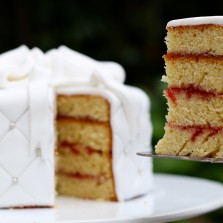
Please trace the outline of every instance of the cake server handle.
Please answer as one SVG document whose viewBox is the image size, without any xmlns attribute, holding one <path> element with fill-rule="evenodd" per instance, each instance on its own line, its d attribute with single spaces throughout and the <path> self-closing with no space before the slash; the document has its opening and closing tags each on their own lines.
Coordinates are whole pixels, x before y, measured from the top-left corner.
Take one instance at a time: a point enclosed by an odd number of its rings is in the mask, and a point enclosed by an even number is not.
<svg viewBox="0 0 223 223">
<path fill-rule="evenodd" d="M 201 157 L 196 157 L 186 156 L 170 155 L 161 155 L 157 154 L 154 152 L 138 152 L 137 155 L 146 157 L 157 158 L 164 158 L 175 159 L 182 160 L 195 161 L 202 162 L 219 163 L 223 163 L 223 158 L 217 158 Z"/>
</svg>

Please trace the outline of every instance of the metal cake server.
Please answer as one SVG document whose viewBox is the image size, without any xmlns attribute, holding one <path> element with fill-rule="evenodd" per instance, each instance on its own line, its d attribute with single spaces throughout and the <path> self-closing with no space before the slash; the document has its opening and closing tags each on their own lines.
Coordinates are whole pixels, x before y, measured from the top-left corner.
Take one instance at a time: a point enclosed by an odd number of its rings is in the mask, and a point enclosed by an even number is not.
<svg viewBox="0 0 223 223">
<path fill-rule="evenodd" d="M 183 156 L 173 155 L 159 155 L 154 152 L 138 152 L 137 155 L 146 157 L 159 158 L 166 158 L 182 160 L 195 161 L 203 162 L 218 163 L 223 163 L 223 158 L 216 158 L 200 157 Z"/>
</svg>

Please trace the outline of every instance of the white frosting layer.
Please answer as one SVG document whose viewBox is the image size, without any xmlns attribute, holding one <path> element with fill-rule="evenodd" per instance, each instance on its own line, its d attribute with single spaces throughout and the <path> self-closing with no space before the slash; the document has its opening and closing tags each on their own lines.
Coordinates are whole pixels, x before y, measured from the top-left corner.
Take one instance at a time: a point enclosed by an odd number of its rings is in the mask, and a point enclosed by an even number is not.
<svg viewBox="0 0 223 223">
<path fill-rule="evenodd" d="M 24 88 L 27 92 L 26 102 L 29 109 L 29 115 L 27 121 L 22 125 L 26 126 L 30 124 L 28 131 L 27 139 L 29 143 L 26 147 L 27 155 L 31 154 L 38 157 L 39 152 L 35 152 L 37 148 L 41 148 L 41 154 L 42 160 L 36 167 L 25 183 L 27 190 L 29 187 L 30 181 L 34 181 L 39 172 L 45 170 L 40 164 L 45 165 L 50 164 L 53 168 L 53 111 L 53 95 L 51 89 L 48 85 L 56 89 L 57 93 L 70 94 L 96 94 L 104 97 L 111 103 L 111 119 L 113 147 L 113 173 L 115 181 L 116 191 L 119 200 L 127 199 L 148 192 L 152 184 L 152 166 L 151 159 L 144 159 L 136 156 L 136 152 L 141 151 L 150 150 L 151 132 L 151 123 L 148 118 L 149 112 L 149 100 L 146 94 L 140 89 L 124 85 L 125 75 L 124 69 L 118 64 L 113 62 L 98 62 L 86 56 L 71 50 L 63 46 L 57 49 L 48 52 L 44 54 L 37 48 L 30 50 L 24 46 L 0 56 L 0 89 L 0 95 L 7 89 L 15 89 L 14 92 Z M 34 200 L 31 203 L 19 198 L 19 191 L 10 196 L 12 198 L 0 199 L 0 207 L 6 206 L 23 205 L 40 205 L 41 201 Z M 52 186 L 54 172 L 52 167 L 47 174 L 42 174 L 52 179 L 51 181 L 43 180 L 39 181 L 44 183 L 44 193 L 48 192 L 52 192 Z M 19 101 L 13 101 L 14 104 L 9 104 L 7 111 L 15 114 L 19 113 L 16 109 L 12 109 L 13 105 L 16 108 Z M 6 177 L 4 171 L 5 168 L 1 169 L 2 164 L 0 159 L 0 181 Z M 42 202 L 43 205 L 52 205 L 52 196 L 49 196 L 48 204 L 46 200 Z M 21 161 L 15 161 L 14 168 L 19 168 Z M 0 186 L 0 198 L 6 188 Z M 6 98 L 10 103 L 12 96 L 9 92 Z M 9 160 L 12 153 L 7 153 Z M 0 116 L 0 122 L 5 119 Z M 16 136 L 11 136 L 11 141 Z"/>
<path fill-rule="evenodd" d="M 223 16 L 205 16 L 203 17 L 195 17 L 180 19 L 170 21 L 167 23 L 167 27 L 184 26 L 200 25 L 209 24 L 223 25 Z"/>
</svg>

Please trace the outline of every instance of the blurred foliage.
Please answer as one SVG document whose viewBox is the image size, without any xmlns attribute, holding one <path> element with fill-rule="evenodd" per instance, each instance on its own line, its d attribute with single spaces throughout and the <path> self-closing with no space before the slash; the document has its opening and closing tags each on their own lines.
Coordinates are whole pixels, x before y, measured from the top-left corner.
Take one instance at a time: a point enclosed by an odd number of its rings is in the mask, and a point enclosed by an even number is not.
<svg viewBox="0 0 223 223">
<path fill-rule="evenodd" d="M 165 26 L 168 21 L 174 19 L 187 17 L 211 15 L 222 15 L 223 1 L 203 1 L 201 5 L 199 1 L 153 0 L 109 0 L 105 1 L 99 0 L 83 0 L 63 1 L 41 0 L 35 1 L 29 0 L 0 0 L 1 5 L 0 10 L 0 53 L 6 51 L 24 44 L 30 47 L 39 47 L 44 51 L 64 45 L 99 60 L 110 60 L 115 61 L 123 65 L 127 74 L 126 83 L 143 88 L 149 95 L 151 99 L 151 112 L 153 127 L 153 146 L 161 138 L 164 132 L 165 115 L 167 111 L 165 98 L 162 95 L 166 86 L 160 80 L 165 71 L 162 56 L 166 51 L 164 40 L 166 33 Z M 154 171 L 158 172 L 178 174 L 194 176 L 223 182 L 222 166 L 218 164 L 197 163 L 188 161 L 166 160 L 154 160 Z M 222 222 L 223 216 L 222 210 L 218 210 L 209 214 L 205 215 L 205 222 Z M 197 219 L 181 221 L 182 223 L 191 222 L 204 222 Z"/>
</svg>

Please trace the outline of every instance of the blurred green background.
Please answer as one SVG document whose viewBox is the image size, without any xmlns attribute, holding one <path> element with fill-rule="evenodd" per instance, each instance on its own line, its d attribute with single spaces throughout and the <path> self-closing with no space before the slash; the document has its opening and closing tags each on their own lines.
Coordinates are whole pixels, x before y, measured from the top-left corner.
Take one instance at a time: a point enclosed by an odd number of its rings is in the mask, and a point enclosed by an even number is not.
<svg viewBox="0 0 223 223">
<path fill-rule="evenodd" d="M 62 0 L 53 1 L 47 0 L 30 1 L 22 0 L 18 1 L 6 0 L 0 0 L 1 4 L 0 11 L 0 53 L 6 51 L 24 44 L 32 48 L 36 46 L 40 48 L 44 51 L 64 45 L 85 54 L 98 60 L 109 60 L 118 62 L 125 68 L 127 75 L 126 83 L 137 86 L 145 90 L 151 98 L 151 113 L 153 125 L 153 146 L 161 138 L 164 132 L 165 115 L 167 111 L 165 98 L 161 95 L 166 86 L 160 80 L 165 71 L 162 56 L 166 51 L 164 40 L 166 33 L 165 26 L 169 20 L 187 17 L 214 15 L 221 15 L 223 8 L 223 1 L 202 1 L 202 3 L 196 1 L 138 0 L 133 1 L 129 0 L 109 0 L 105 1 L 89 0 L 70 1 Z M 198 163 L 189 161 L 165 160 L 158 160 L 154 159 L 154 172 L 178 174 L 199 177 L 223 182 L 223 166 L 219 164 Z M 182 223 L 195 222 L 193 223 L 223 222 L 223 208 L 202 216 L 178 222 Z"/>
</svg>

